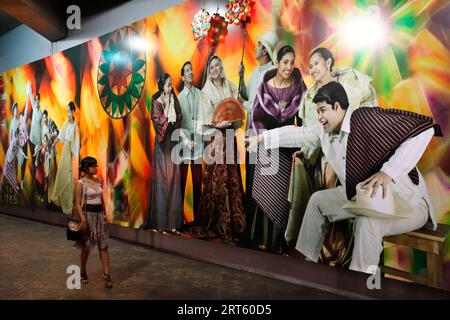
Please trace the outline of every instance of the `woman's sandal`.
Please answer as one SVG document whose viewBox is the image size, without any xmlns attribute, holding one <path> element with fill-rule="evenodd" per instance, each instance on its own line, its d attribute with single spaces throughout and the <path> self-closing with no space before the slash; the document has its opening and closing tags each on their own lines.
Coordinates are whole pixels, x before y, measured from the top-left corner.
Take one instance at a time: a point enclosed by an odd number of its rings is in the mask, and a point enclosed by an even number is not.
<svg viewBox="0 0 450 320">
<path fill-rule="evenodd" d="M 110 275 L 104 273 L 103 272 L 102 277 L 105 282 L 105 287 L 107 288 L 111 288 L 113 287 L 113 283 L 110 277 Z"/>
<path fill-rule="evenodd" d="M 88 277 L 86 272 L 81 272 L 81 283 L 86 284 L 88 283 Z"/>
</svg>

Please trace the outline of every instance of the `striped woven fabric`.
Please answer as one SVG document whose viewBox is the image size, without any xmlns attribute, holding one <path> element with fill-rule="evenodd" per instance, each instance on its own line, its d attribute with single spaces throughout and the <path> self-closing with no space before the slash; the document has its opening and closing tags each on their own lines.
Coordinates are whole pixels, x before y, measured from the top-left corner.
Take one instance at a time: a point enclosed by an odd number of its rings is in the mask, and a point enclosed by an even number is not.
<svg viewBox="0 0 450 320">
<path fill-rule="evenodd" d="M 433 119 L 429 117 L 415 113 L 407 111 L 395 109 L 384 109 L 377 107 L 371 108 L 360 108 L 354 111 L 350 120 L 350 132 L 347 145 L 346 170 L 346 194 L 348 199 L 354 198 L 356 191 L 356 185 L 379 171 L 384 163 L 392 156 L 397 148 L 406 140 L 419 134 L 432 127 L 435 127 L 435 135 L 441 135 L 439 126 L 433 123 Z M 408 174 L 412 181 L 417 185 L 419 181 L 418 173 L 416 167 Z"/>
<path fill-rule="evenodd" d="M 291 170 L 292 157 L 284 153 L 278 149 L 259 151 L 265 149 L 261 147 L 258 150 L 257 161 L 255 165 L 254 181 L 253 186 L 252 195 L 256 203 L 271 220 L 284 232 L 286 229 L 288 221 L 290 204 L 287 199 L 289 181 Z M 278 165 L 276 165 L 276 158 L 278 158 Z"/>
<path fill-rule="evenodd" d="M 3 179 L 7 179 L 5 180 L 10 184 L 16 194 L 17 193 L 19 192 L 19 188 L 17 182 L 17 160 L 15 159 L 11 162 L 5 161 L 4 167 L 3 170 Z"/>
</svg>

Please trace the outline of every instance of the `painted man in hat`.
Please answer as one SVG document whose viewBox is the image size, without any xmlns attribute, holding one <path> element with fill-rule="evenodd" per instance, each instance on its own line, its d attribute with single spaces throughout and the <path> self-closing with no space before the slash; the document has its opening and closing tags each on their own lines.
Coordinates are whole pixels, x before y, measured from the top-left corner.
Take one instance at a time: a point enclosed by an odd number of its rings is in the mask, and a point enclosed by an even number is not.
<svg viewBox="0 0 450 320">
<path fill-rule="evenodd" d="M 313 100 L 316 105 L 320 124 L 308 127 L 287 126 L 269 131 L 248 139 L 249 147 L 254 148 L 256 143 L 260 143 L 266 148 L 320 146 L 339 179 L 341 186 L 316 192 L 311 197 L 307 206 L 296 245 L 296 249 L 308 259 L 317 263 L 324 240 L 327 223 L 356 217 L 354 244 L 350 269 L 370 273 L 371 266 L 378 266 L 380 255 L 383 249 L 382 240 L 384 236 L 404 233 L 419 229 L 431 218 L 435 228 L 436 223 L 431 203 L 424 180 L 416 166 L 435 132 L 439 135 L 440 131 L 431 118 L 403 110 L 375 108 L 360 108 L 354 111 L 349 105 L 345 89 L 338 82 L 331 82 L 320 88 Z M 396 218 L 386 219 L 357 215 L 343 208 L 344 204 L 355 196 L 358 184 L 373 196 L 382 189 L 383 197 L 389 191 L 406 201 L 412 208 L 412 214 L 407 218 Z"/>
<path fill-rule="evenodd" d="M 241 86 L 239 89 L 241 95 L 244 99 L 243 105 L 247 112 L 246 131 L 250 129 L 251 118 L 253 103 L 256 97 L 257 91 L 263 80 L 264 74 L 270 69 L 274 68 L 273 59 L 273 52 L 280 40 L 274 31 L 268 31 L 258 39 L 258 43 L 255 49 L 255 59 L 258 61 L 259 65 L 254 69 L 249 78 L 248 84 L 246 85 L 244 80 L 245 68 L 242 62 L 239 68 L 239 74 Z M 250 226 L 252 221 L 252 215 L 255 210 L 254 200 L 253 200 L 252 196 L 253 177 L 256 154 L 252 154 L 247 151 L 246 156 L 246 213 L 247 225 Z"/>
<path fill-rule="evenodd" d="M 239 68 L 239 75 L 241 83 L 240 91 L 241 95 L 245 100 L 243 104 L 248 113 L 247 125 L 246 128 L 249 128 L 251 112 L 254 100 L 256 96 L 257 90 L 263 80 L 263 77 L 266 72 L 274 67 L 272 56 L 275 48 L 279 41 L 277 34 L 273 31 L 268 31 L 258 39 L 258 43 L 255 49 L 255 58 L 258 62 L 259 66 L 254 69 L 249 78 L 248 84 L 246 85 L 244 80 L 245 68 L 242 62 Z"/>
</svg>

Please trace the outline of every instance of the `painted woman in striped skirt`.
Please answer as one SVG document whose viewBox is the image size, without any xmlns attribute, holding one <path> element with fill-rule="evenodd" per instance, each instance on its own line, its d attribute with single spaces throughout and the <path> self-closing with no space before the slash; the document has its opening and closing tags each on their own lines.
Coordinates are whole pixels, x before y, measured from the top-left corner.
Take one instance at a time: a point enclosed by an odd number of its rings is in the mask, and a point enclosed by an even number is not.
<svg viewBox="0 0 450 320">
<path fill-rule="evenodd" d="M 17 128 L 14 133 L 14 135 L 7 151 L 3 168 L 2 184 L 6 181 L 12 188 L 16 195 L 19 191 L 19 186 L 17 182 L 18 165 L 19 159 L 23 158 L 24 159 L 28 159 L 20 146 L 19 135 L 19 128 Z"/>
<path fill-rule="evenodd" d="M 252 239 L 258 244 L 260 249 L 278 253 L 287 253 L 288 251 L 284 235 L 288 220 L 290 207 L 287 198 L 291 168 L 292 154 L 299 149 L 282 148 L 271 151 L 270 158 L 260 147 L 258 153 L 252 194 L 257 206 L 252 225 L 250 226 Z M 267 71 L 264 77 L 263 82 L 259 88 L 252 110 L 252 130 L 257 133 L 263 130 L 268 130 L 294 124 L 301 125 L 301 120 L 298 116 L 299 107 L 302 96 L 306 88 L 299 69 L 295 67 L 295 52 L 291 46 L 286 45 L 279 49 L 276 56 L 278 68 Z M 271 170 L 264 166 L 264 160 L 274 160 L 277 156 L 278 165 Z"/>
</svg>

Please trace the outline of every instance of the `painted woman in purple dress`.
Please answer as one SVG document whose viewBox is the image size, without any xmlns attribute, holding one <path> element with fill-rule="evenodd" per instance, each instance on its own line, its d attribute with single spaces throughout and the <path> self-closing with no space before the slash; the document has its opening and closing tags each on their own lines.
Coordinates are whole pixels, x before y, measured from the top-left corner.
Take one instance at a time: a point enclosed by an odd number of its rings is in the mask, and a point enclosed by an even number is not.
<svg viewBox="0 0 450 320">
<path fill-rule="evenodd" d="M 259 148 L 258 153 L 252 195 L 257 205 L 251 229 L 251 237 L 258 244 L 260 249 L 266 250 L 277 253 L 287 253 L 288 249 L 284 236 L 289 216 L 289 203 L 287 199 L 287 194 L 291 170 L 292 154 L 298 149 L 288 148 L 282 148 L 269 151 L 271 160 L 278 158 L 278 167 L 268 174 L 263 171 L 270 171 L 264 164 L 265 160 L 269 160 L 269 154 Z M 268 130 L 288 125 L 301 125 L 301 119 L 297 118 L 301 98 L 306 89 L 299 69 L 295 67 L 295 52 L 291 46 L 287 45 L 279 49 L 276 56 L 277 67 L 265 73 L 262 84 L 259 88 L 252 110 L 252 121 L 251 125 L 252 131 L 257 133 L 263 130 Z M 272 161 L 272 166 L 277 163 Z"/>
</svg>

